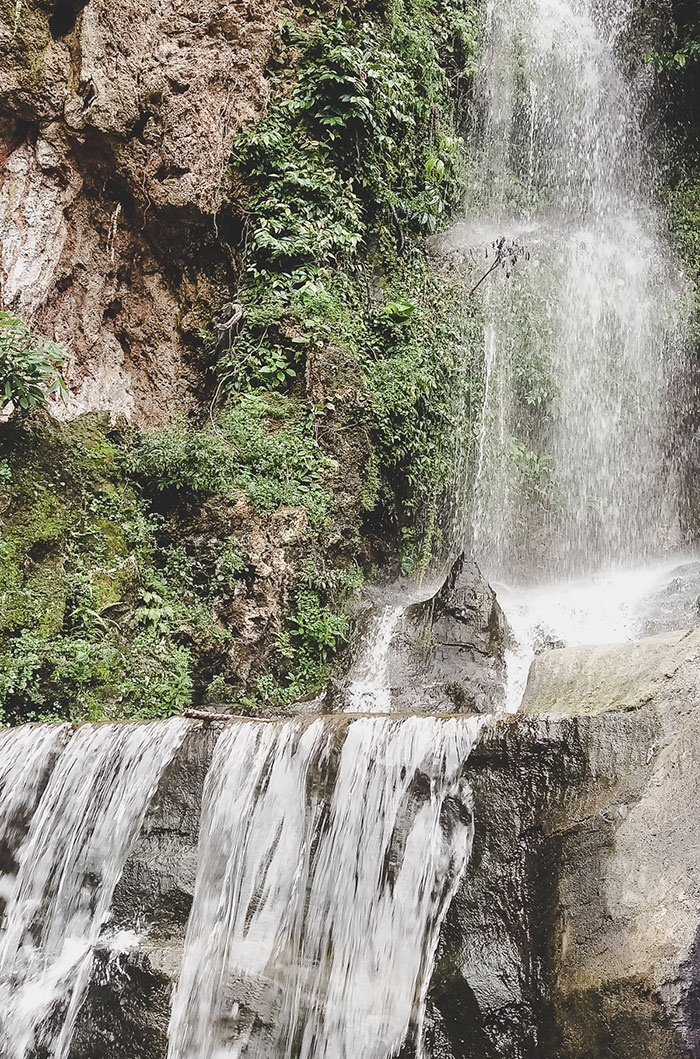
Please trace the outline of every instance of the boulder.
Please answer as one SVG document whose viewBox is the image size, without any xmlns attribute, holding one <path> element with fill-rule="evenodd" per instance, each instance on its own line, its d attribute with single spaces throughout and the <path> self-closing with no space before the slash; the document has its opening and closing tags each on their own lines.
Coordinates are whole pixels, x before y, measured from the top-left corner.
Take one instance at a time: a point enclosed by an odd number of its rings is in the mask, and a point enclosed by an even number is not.
<svg viewBox="0 0 700 1059">
<path fill-rule="evenodd" d="M 484 578 L 476 562 L 462 554 L 454 563 L 444 581 L 436 591 L 426 590 L 424 600 L 404 604 L 399 590 L 394 586 L 391 596 L 379 598 L 367 620 L 367 630 L 355 662 L 346 678 L 332 690 L 331 701 L 334 708 L 353 709 L 354 684 L 380 694 L 376 702 L 368 695 L 367 712 L 394 712 L 439 714 L 492 712 L 502 708 L 505 692 L 505 645 L 510 632 L 494 591 Z M 380 658 L 377 651 L 383 639 L 383 652 Z"/>
</svg>

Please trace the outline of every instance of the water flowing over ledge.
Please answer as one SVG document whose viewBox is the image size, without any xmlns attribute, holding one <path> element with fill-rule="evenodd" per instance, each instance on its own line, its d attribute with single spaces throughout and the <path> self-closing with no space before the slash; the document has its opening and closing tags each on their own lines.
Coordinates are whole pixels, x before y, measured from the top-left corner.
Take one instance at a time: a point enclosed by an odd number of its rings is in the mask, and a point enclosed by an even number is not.
<svg viewBox="0 0 700 1059">
<path fill-rule="evenodd" d="M 478 719 L 388 718 L 374 717 L 339 725 L 325 721 L 232 725 L 219 740 L 205 788 L 197 880 L 171 1025 L 169 1059 L 208 1059 L 225 1055 L 262 1059 L 384 1059 L 396 1055 L 408 1036 L 420 1044 L 425 999 L 442 919 L 468 861 L 473 834 L 470 793 L 463 771 L 480 727 Z"/>
<path fill-rule="evenodd" d="M 464 772 L 482 723 L 477 717 L 373 717 L 268 722 L 234 721 L 219 730 L 204 789 L 196 884 L 171 1020 L 169 1059 L 213 1059 L 220 1056 L 388 1059 L 410 1040 L 420 1049 L 426 995 L 443 918 L 468 862 L 474 831 L 471 794 Z M 140 834 L 154 794 L 185 739 L 212 730 L 183 720 L 138 725 L 28 726 L 0 734 L 1 841 L 15 870 L 1 877 L 5 905 L 0 932 L 0 1040 L 7 1059 L 27 1059 L 45 1052 L 54 1059 L 68 1059 L 87 993 L 101 975 L 97 950 L 117 960 L 107 979 L 119 971 L 119 930 L 111 924 L 115 891 Z M 133 921 L 127 927 L 137 952 L 140 942 Z"/>
<path fill-rule="evenodd" d="M 7 1059 L 22 1059 L 42 1048 L 54 1059 L 63 1059 L 69 1052 L 74 1026 L 90 980 L 93 951 L 109 915 L 113 893 L 161 775 L 184 737 L 188 722 L 179 719 L 159 725 L 84 725 L 77 730 L 58 757 L 29 823 L 26 837 L 17 852 L 17 876 L 2 879 L 6 902 L 0 932 L 0 1050 Z M 3 734 L 0 744 L 4 838 L 15 823 L 21 801 L 29 805 L 41 782 L 50 757 L 66 737 L 66 726 L 55 728 L 24 727 Z"/>
</svg>

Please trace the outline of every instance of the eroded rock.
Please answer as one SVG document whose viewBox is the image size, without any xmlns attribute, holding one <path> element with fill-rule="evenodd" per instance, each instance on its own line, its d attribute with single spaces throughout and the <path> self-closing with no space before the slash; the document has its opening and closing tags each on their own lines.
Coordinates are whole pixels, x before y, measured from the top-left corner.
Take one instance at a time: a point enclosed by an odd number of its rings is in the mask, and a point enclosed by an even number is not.
<svg viewBox="0 0 700 1059">
<path fill-rule="evenodd" d="M 506 621 L 493 590 L 483 577 L 476 563 L 462 554 L 455 562 L 441 587 L 425 600 L 402 607 L 395 601 L 382 600 L 368 617 L 365 644 L 377 645 L 386 640 L 382 657 L 369 658 L 362 648 L 344 681 L 333 689 L 332 703 L 336 708 L 353 709 L 364 697 L 371 712 L 391 711 L 413 713 L 481 713 L 497 711 L 502 706 L 505 693 L 505 672 L 504 649 L 509 634 Z M 382 706 L 371 701 L 378 691 Z"/>
<path fill-rule="evenodd" d="M 74 398 L 68 414 L 92 408 L 119 411 L 144 424 L 162 422 L 175 405 L 184 410 L 198 377 L 192 362 L 193 339 L 198 328 L 207 328 L 232 280 L 236 265 L 225 218 L 217 229 L 215 217 L 228 191 L 226 166 L 234 136 L 263 113 L 268 94 L 264 74 L 274 27 L 274 2 L 150 0 L 147 4 L 118 3 L 112 0 L 3 1 L 0 5 L 0 260 L 0 283 L 4 303 L 75 355 L 68 381 Z"/>
</svg>

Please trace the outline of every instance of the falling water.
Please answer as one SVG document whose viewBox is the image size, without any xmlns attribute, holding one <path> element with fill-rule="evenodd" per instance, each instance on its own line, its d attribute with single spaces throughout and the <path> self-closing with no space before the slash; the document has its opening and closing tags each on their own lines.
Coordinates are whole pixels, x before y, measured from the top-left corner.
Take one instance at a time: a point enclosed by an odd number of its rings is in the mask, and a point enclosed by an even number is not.
<svg viewBox="0 0 700 1059">
<path fill-rule="evenodd" d="M 401 718 L 374 717 L 350 721 L 291 721 L 280 724 L 242 723 L 231 727 L 219 740 L 205 789 L 196 887 L 171 1022 L 169 1059 L 390 1059 L 407 1039 L 418 1041 L 426 996 L 441 920 L 468 860 L 472 838 L 471 794 L 463 770 L 480 725 L 475 719 Z"/>
<path fill-rule="evenodd" d="M 643 563 L 676 543 L 673 469 L 666 458 L 669 394 L 684 337 L 681 279 L 664 239 L 662 221 L 649 189 L 653 179 L 640 130 L 640 104 L 623 69 L 620 52 L 633 10 L 629 0 L 489 0 L 485 49 L 478 84 L 481 160 L 472 183 L 467 222 L 452 232 L 450 242 L 481 258 L 485 270 L 494 260 L 493 242 L 503 236 L 514 246 L 515 264 L 497 270 L 483 285 L 487 374 L 475 516 L 476 546 L 482 567 L 492 579 L 521 584 L 591 573 L 606 565 Z"/>
<path fill-rule="evenodd" d="M 388 683 L 388 671 L 389 655 L 393 638 L 406 610 L 406 606 L 393 604 L 382 608 L 371 624 L 360 650 L 357 662 L 349 676 L 347 712 L 360 713 L 387 713 L 392 711 L 391 688 Z"/>
<path fill-rule="evenodd" d="M 24 725 L 0 731 L 0 901 L 4 904 L 12 894 L 17 868 L 16 857 L 17 851 L 37 804 L 49 771 L 68 738 L 70 731 L 69 725 L 44 726 Z"/>
<path fill-rule="evenodd" d="M 480 287 L 485 327 L 485 400 L 480 435 L 474 509 L 475 554 L 494 586 L 515 634 L 508 656 L 508 709 L 517 708 L 537 644 L 586 642 L 595 626 L 599 643 L 632 638 L 644 624 L 635 607 L 643 604 L 646 571 L 680 549 L 675 468 L 668 454 L 674 384 L 679 375 L 686 341 L 687 291 L 665 237 L 664 220 L 654 198 L 654 175 L 642 133 L 643 90 L 624 66 L 624 49 L 631 27 L 633 0 L 488 0 L 484 55 L 477 84 L 479 159 L 470 185 L 467 218 L 445 240 L 472 262 L 476 277 L 497 266 Z"/>
<path fill-rule="evenodd" d="M 113 893 L 162 772 L 183 738 L 188 722 L 178 720 L 156 725 L 83 725 L 71 738 L 56 764 L 33 816 L 26 838 L 17 855 L 17 877 L 3 882 L 9 896 L 0 932 L 0 1054 L 6 1059 L 22 1059 L 39 1049 L 53 1059 L 64 1059 L 70 1046 L 73 1029 L 89 983 L 93 951 L 109 913 Z M 21 760 L 6 761 L 17 749 L 27 754 L 25 773 L 50 751 L 52 741 L 62 736 L 61 729 L 34 729 L 35 744 L 30 748 L 17 746 L 17 740 L 4 735 L 0 741 L 0 776 L 22 767 Z"/>
</svg>

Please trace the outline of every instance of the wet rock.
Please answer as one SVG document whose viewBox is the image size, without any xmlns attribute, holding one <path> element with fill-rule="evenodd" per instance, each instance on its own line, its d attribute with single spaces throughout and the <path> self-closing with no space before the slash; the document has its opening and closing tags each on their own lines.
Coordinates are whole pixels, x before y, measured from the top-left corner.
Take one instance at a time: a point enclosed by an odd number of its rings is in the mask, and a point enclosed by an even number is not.
<svg viewBox="0 0 700 1059">
<path fill-rule="evenodd" d="M 138 843 L 128 861 L 114 895 L 112 912 L 103 947 L 98 952 L 89 990 L 75 1033 L 69 1059 L 164 1059 L 167 1052 L 167 1034 L 172 989 L 179 973 L 186 928 L 194 890 L 200 814 L 204 781 L 222 724 L 194 722 L 178 753 L 164 774 L 145 820 Z"/>
<path fill-rule="evenodd" d="M 497 710 L 502 704 L 505 677 L 504 646 L 507 635 L 506 622 L 493 590 L 483 577 L 476 563 L 462 554 L 453 566 L 443 586 L 435 596 L 426 602 L 409 607 L 395 645 L 395 657 L 391 660 L 389 670 L 396 708 L 412 710 L 411 700 L 416 697 L 421 704 L 421 712 L 452 713 L 479 713 Z"/>
<path fill-rule="evenodd" d="M 700 829 L 697 806 L 700 754 L 696 733 L 700 711 L 700 633 L 692 632 L 614 648 L 566 649 L 542 655 L 535 663 L 524 704 L 525 716 L 495 724 L 468 762 L 475 795 L 476 839 L 470 867 L 444 924 L 439 959 L 431 989 L 431 1013 L 427 1028 L 428 1052 L 436 1059 L 469 1059 L 473 1056 L 635 1059 L 697 1055 L 699 1025 L 696 938 L 700 924 L 697 895 L 700 872 Z"/>
<path fill-rule="evenodd" d="M 700 563 L 696 561 L 681 564 L 669 573 L 667 582 L 643 601 L 640 611 L 644 614 L 644 619 L 639 624 L 639 635 L 649 636 L 666 631 L 686 629 L 700 622 Z"/>
<path fill-rule="evenodd" d="M 665 635 L 622 647 L 566 649 L 544 653 L 536 660 L 522 714 L 489 722 L 465 769 L 474 793 L 476 834 L 471 860 L 444 922 L 429 994 L 424 1046 L 429 1059 L 690 1059 L 697 1056 L 700 1037 L 700 915 L 697 896 L 700 877 L 700 818 L 697 795 L 700 778 L 700 631 Z M 202 786 L 220 725 L 193 725 L 183 747 L 165 775 L 116 894 L 112 929 L 123 932 L 105 943 L 71 1054 L 72 1059 L 164 1059 L 171 988 L 177 977 L 193 887 Z M 128 931 L 142 935 L 138 948 L 129 948 Z"/>
<path fill-rule="evenodd" d="M 455 562 L 442 586 L 423 602 L 414 603 L 404 608 L 378 605 L 367 620 L 367 635 L 372 642 L 381 640 L 383 634 L 388 637 L 385 656 L 370 663 L 370 668 L 379 666 L 381 673 L 367 673 L 367 659 L 360 654 L 345 681 L 333 689 L 332 699 L 334 707 L 343 709 L 353 705 L 352 685 L 359 682 L 371 689 L 381 685 L 381 701 L 387 711 L 447 714 L 492 712 L 500 708 L 504 699 L 505 679 L 504 649 L 508 633 L 507 624 L 493 590 L 483 577 L 476 563 L 463 554 Z M 384 712 L 374 702 L 371 712 Z"/>
</svg>

